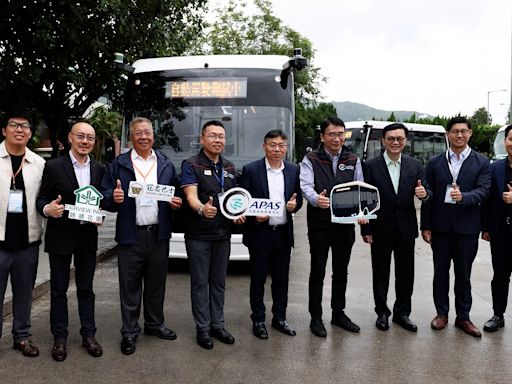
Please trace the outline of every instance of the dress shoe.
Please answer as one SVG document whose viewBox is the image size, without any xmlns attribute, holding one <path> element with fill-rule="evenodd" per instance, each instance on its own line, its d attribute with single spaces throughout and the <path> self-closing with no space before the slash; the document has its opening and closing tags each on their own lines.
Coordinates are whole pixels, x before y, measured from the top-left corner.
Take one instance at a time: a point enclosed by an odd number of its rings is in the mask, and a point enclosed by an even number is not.
<svg viewBox="0 0 512 384">
<path fill-rule="evenodd" d="M 51 352 L 52 357 L 55 361 L 60 362 L 64 361 L 65 360 L 67 356 L 66 341 L 64 340 L 55 340 Z"/>
<path fill-rule="evenodd" d="M 445 315 L 438 314 L 431 322 L 431 328 L 435 330 L 441 330 L 445 328 L 447 326 L 448 322 L 448 317 L 449 316 Z"/>
<path fill-rule="evenodd" d="M 286 320 L 272 320 L 272 327 L 285 334 L 290 336 L 294 336 L 296 335 L 296 331 L 292 328 L 290 326 L 287 322 Z"/>
<path fill-rule="evenodd" d="M 254 322 L 253 325 L 253 333 L 257 338 L 262 339 L 268 339 L 268 333 L 264 322 Z"/>
<path fill-rule="evenodd" d="M 101 357 L 102 355 L 102 348 L 98 342 L 96 341 L 94 336 L 89 336 L 91 337 L 84 337 L 82 342 L 82 346 L 87 350 L 88 354 L 94 357 Z"/>
<path fill-rule="evenodd" d="M 152 329 L 145 327 L 144 328 L 144 333 L 147 335 L 158 337 L 158 338 L 166 340 L 175 340 L 177 337 L 176 333 L 171 329 L 164 326 L 163 326 L 159 329 Z"/>
<path fill-rule="evenodd" d="M 208 329 L 203 329 L 205 330 L 198 330 L 197 333 L 197 343 L 203 348 L 208 349 L 212 349 L 213 347 L 213 341 L 211 337 Z"/>
<path fill-rule="evenodd" d="M 474 337 L 479 338 L 481 337 L 481 333 L 477 327 L 469 320 L 466 320 L 456 319 L 455 324 L 456 327 L 462 330 L 466 333 Z"/>
<path fill-rule="evenodd" d="M 379 314 L 378 316 L 375 324 L 378 329 L 384 331 L 389 330 L 388 315 L 384 314 Z"/>
<path fill-rule="evenodd" d="M 313 334 L 318 337 L 325 337 L 327 336 L 327 332 L 325 328 L 321 318 L 312 318 L 310 324 L 310 328 Z"/>
<path fill-rule="evenodd" d="M 21 351 L 24 356 L 29 357 L 36 357 L 39 355 L 39 351 L 38 347 L 34 344 L 32 342 L 30 338 L 26 338 L 18 341 L 13 342 L 13 349 Z"/>
<path fill-rule="evenodd" d="M 215 338 L 223 343 L 228 344 L 234 344 L 235 340 L 235 339 L 226 329 L 222 328 L 216 328 L 212 327 L 210 331 L 211 336 Z"/>
<path fill-rule="evenodd" d="M 360 327 L 351 321 L 351 319 L 343 312 L 335 314 L 334 313 L 331 322 L 331 324 L 335 325 L 344 329 L 348 331 L 356 333 L 360 331 Z"/>
<path fill-rule="evenodd" d="M 494 315 L 493 317 L 486 322 L 483 328 L 485 332 L 495 332 L 497 331 L 505 325 L 504 318 L 503 316 L 498 316 Z"/>
<path fill-rule="evenodd" d="M 394 314 L 392 320 L 393 322 L 399 325 L 406 330 L 410 331 L 411 332 L 417 332 L 417 325 L 412 322 L 408 316 L 404 314 L 399 314 L 401 315 Z"/>
<path fill-rule="evenodd" d="M 134 353 L 136 349 L 136 342 L 137 338 L 135 337 L 123 337 L 121 343 L 121 352 L 125 355 L 130 355 Z"/>
</svg>

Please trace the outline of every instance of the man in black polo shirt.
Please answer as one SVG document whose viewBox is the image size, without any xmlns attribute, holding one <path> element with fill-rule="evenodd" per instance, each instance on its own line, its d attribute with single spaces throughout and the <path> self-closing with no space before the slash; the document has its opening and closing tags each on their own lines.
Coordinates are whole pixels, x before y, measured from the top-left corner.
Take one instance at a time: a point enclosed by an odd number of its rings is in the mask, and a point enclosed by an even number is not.
<svg viewBox="0 0 512 384">
<path fill-rule="evenodd" d="M 229 161 L 221 156 L 225 143 L 225 130 L 222 123 L 218 121 L 208 121 L 202 128 L 200 141 L 203 147 L 197 155 L 185 160 L 182 164 L 182 173 L 181 184 L 189 206 L 193 212 L 189 212 L 185 232 L 185 242 L 190 265 L 192 310 L 196 325 L 198 345 L 206 349 L 214 348 L 211 336 L 226 344 L 234 344 L 234 338 L 224 327 L 224 304 L 225 280 L 230 252 L 231 222 L 221 214 L 219 204 L 219 195 L 236 186 L 234 165 Z"/>
</svg>

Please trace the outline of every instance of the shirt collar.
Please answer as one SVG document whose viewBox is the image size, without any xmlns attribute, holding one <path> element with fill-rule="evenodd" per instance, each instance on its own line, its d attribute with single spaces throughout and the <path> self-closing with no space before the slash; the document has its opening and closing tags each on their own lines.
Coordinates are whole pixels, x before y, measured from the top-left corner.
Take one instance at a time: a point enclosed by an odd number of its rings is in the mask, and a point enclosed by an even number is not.
<svg viewBox="0 0 512 384">
<path fill-rule="evenodd" d="M 265 156 L 265 163 L 267 172 L 269 169 L 273 171 L 278 172 L 282 171 L 284 168 L 284 161 L 281 161 L 281 163 L 280 167 L 276 169 L 271 167 L 270 163 L 269 163 L 267 158 Z"/>
<path fill-rule="evenodd" d="M 149 159 L 154 159 L 156 158 L 156 154 L 152 148 L 151 153 L 147 159 L 145 159 L 141 156 L 139 155 L 135 149 L 132 149 L 132 160 L 139 159 L 145 161 Z"/>
<path fill-rule="evenodd" d="M 465 149 L 461 152 L 460 157 L 460 159 L 464 159 L 468 156 L 471 151 L 471 149 L 469 145 L 467 145 Z M 450 147 L 448 151 L 449 151 L 449 154 L 450 158 L 456 158 L 457 156 Z"/>
<path fill-rule="evenodd" d="M 387 153 L 387 151 L 384 151 L 383 156 L 386 163 L 386 165 L 394 164 L 399 165 L 401 164 L 401 152 L 397 161 L 396 162 L 390 159 Z"/>
<path fill-rule="evenodd" d="M 69 155 L 71 159 L 71 161 L 74 166 L 77 165 L 81 167 L 88 165 L 90 162 L 90 158 L 88 154 L 87 157 L 87 158 L 84 164 L 83 165 L 79 163 L 77 159 L 76 159 L 72 153 L 72 151 L 69 151 Z"/>
</svg>

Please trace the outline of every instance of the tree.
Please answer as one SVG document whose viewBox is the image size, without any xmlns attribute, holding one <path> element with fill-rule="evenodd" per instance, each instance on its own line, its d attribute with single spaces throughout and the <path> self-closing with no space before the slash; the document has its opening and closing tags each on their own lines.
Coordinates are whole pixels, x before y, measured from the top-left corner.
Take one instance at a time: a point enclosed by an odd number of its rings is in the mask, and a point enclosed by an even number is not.
<svg viewBox="0 0 512 384">
<path fill-rule="evenodd" d="M 397 120 L 394 114 L 394 112 L 391 112 L 390 116 L 387 119 L 387 121 L 392 122 L 397 122 Z"/>
<path fill-rule="evenodd" d="M 96 139 L 95 146 L 92 152 L 93 157 L 98 160 L 103 158 L 105 145 L 105 140 L 119 138 L 121 133 L 121 127 L 122 117 L 118 112 L 110 110 L 104 106 L 95 109 L 88 121 L 94 128 L 96 133 Z"/>
<path fill-rule="evenodd" d="M 169 55 L 179 55 L 187 50 L 202 29 L 202 11 L 208 0 L 83 0 L 78 3 L 61 0 L 50 1 L 8 0 L 0 2 L 0 112 L 22 109 L 32 110 L 40 114 L 49 128 L 52 145 L 56 150 L 58 135 L 64 144 L 70 119 L 82 116 L 89 106 L 101 96 L 107 94 L 115 101 L 119 99 L 123 81 L 114 71 L 111 64 L 114 52 L 121 52 L 125 54 L 129 62 L 142 57 Z"/>
</svg>

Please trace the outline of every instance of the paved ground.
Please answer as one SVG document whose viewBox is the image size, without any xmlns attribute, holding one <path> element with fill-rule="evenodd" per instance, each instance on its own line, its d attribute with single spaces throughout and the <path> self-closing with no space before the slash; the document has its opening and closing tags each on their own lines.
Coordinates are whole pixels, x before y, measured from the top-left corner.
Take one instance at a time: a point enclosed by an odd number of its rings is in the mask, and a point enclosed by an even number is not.
<svg viewBox="0 0 512 384">
<path fill-rule="evenodd" d="M 75 291 L 70 289 L 70 332 L 67 361 L 55 363 L 49 353 L 52 341 L 48 323 L 49 311 L 49 296 L 44 294 L 33 306 L 34 339 L 41 349 L 41 357 L 30 359 L 11 349 L 10 318 L 6 319 L 3 337 L 0 341 L 0 375 L 2 383 L 18 383 L 26 380 L 32 383 L 55 382 L 110 383 L 115 381 L 126 383 L 174 382 L 179 383 L 377 383 L 453 383 L 508 383 L 512 381 L 512 331 L 507 328 L 495 334 L 484 334 L 482 339 L 475 339 L 453 327 L 454 313 L 450 313 L 450 326 L 442 331 L 431 331 L 429 324 L 435 312 L 431 293 L 432 266 L 430 249 L 420 239 L 417 243 L 416 278 L 412 318 L 420 326 L 417 334 L 410 333 L 394 325 L 386 332 L 378 331 L 374 325 L 369 248 L 359 240 L 355 245 L 350 267 L 347 297 L 347 314 L 362 327 L 361 334 L 351 334 L 329 324 L 330 281 L 326 281 L 324 293 L 324 318 L 328 332 L 327 339 L 316 338 L 309 330 L 309 317 L 307 311 L 307 287 L 309 260 L 305 223 L 305 209 L 297 217 L 296 249 L 292 260 L 288 317 L 289 322 L 297 328 L 298 335 L 292 338 L 281 334 L 269 327 L 270 338 L 266 341 L 256 339 L 251 332 L 248 297 L 249 279 L 246 271 L 238 265 L 231 269 L 227 282 L 226 309 L 226 326 L 237 338 L 233 347 L 216 343 L 212 351 L 202 350 L 195 342 L 195 332 L 191 313 L 188 273 L 182 268 L 172 268 L 168 275 L 165 312 L 168 325 L 178 332 L 177 341 L 165 341 L 145 336 L 140 337 L 135 355 L 123 356 L 119 351 L 120 323 L 116 258 L 111 258 L 99 265 L 95 279 L 97 306 L 98 339 L 104 347 L 104 356 L 97 359 L 90 357 L 80 346 Z M 491 266 L 488 244 L 482 243 L 473 274 L 473 304 L 472 319 L 480 328 L 491 314 L 490 293 Z M 393 300 L 393 288 L 389 297 Z"/>
</svg>

